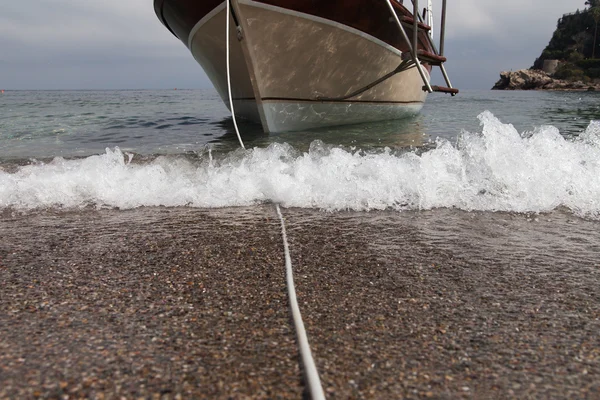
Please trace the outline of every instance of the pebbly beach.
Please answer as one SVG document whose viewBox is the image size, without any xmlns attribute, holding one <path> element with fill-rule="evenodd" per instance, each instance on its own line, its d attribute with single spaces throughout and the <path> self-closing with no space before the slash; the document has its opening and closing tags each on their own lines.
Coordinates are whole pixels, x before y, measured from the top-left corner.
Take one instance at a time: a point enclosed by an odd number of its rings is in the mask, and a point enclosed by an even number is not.
<svg viewBox="0 0 600 400">
<path fill-rule="evenodd" d="M 286 222 L 299 302 L 314 356 L 327 398 L 592 398 L 600 396 L 599 279 L 597 222 L 584 220 L 558 210 L 548 214 L 472 213 L 442 209 L 420 212 L 330 212 L 291 208 L 282 210 Z M 286 292 L 280 226 L 273 205 L 218 209 L 156 208 L 66 211 L 54 210 L 20 212 L 4 209 L 0 222 L 0 398 L 302 398 L 306 393 Z"/>
</svg>

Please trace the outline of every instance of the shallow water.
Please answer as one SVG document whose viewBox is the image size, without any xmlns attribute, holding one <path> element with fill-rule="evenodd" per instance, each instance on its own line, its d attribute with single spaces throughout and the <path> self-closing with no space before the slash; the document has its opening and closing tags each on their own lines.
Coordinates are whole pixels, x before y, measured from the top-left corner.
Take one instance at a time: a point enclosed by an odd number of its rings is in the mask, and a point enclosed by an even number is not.
<svg viewBox="0 0 600 400">
<path fill-rule="evenodd" d="M 78 208 L 87 206 L 129 208 L 144 206 L 228 207 L 277 202 L 286 207 L 304 207 L 328 210 L 425 210 L 437 208 L 456 208 L 464 210 L 540 213 L 562 208 L 579 217 L 594 219 L 600 218 L 600 121 L 600 95 L 593 93 L 495 92 L 465 92 L 454 98 L 431 95 L 421 115 L 405 120 L 281 134 L 264 134 L 256 124 L 242 123 L 241 131 L 248 150 L 240 150 L 227 111 L 213 90 L 189 91 L 6 92 L 3 97 L 0 118 L 0 207 L 22 209 L 54 207 Z"/>
<path fill-rule="evenodd" d="M 202 150 L 207 144 L 216 150 L 227 152 L 239 147 L 230 115 L 215 90 L 204 90 L 52 91 L 8 91 L 0 96 L 0 160 L 17 159 L 84 156 L 103 153 L 106 147 L 116 147 L 139 154 L 177 154 Z M 315 140 L 319 139 L 328 144 L 368 148 L 420 146 L 441 137 L 454 141 L 463 129 L 472 132 L 479 130 L 478 115 L 488 110 L 504 123 L 513 124 L 519 132 L 528 132 L 545 125 L 556 126 L 564 137 L 576 136 L 586 129 L 592 119 L 600 119 L 600 93 L 576 92 L 532 92 L 464 91 L 453 97 L 436 94 L 430 95 L 420 116 L 406 120 L 328 128 L 303 132 L 264 135 L 257 124 L 242 123 L 243 138 L 248 147 L 265 147 L 274 142 L 285 142 L 303 151 Z"/>
</svg>

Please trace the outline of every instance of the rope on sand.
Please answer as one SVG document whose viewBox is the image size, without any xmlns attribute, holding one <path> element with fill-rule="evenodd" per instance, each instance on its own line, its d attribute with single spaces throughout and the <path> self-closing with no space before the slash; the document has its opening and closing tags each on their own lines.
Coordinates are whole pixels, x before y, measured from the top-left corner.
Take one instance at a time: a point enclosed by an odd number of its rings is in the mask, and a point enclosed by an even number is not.
<svg viewBox="0 0 600 400">
<path fill-rule="evenodd" d="M 279 205 L 276 203 L 276 208 L 281 224 L 285 256 L 286 270 L 286 278 L 289 298 L 293 320 L 297 335 L 300 355 L 305 372 L 308 389 L 313 400 L 325 400 L 324 394 L 318 373 L 310 348 L 298 304 L 295 289 L 292 266 L 284 220 Z M 228 91 L 230 107 L 237 136 L 241 147 L 245 149 L 237 124 L 232 96 L 230 62 L 230 27 L 231 7 L 230 0 L 227 0 L 226 27 L 226 55 Z"/>
<path fill-rule="evenodd" d="M 298 304 L 295 289 L 292 266 L 284 220 L 278 203 L 276 208 L 281 224 L 284 248 L 286 269 L 286 278 L 289 298 L 293 320 L 297 334 L 299 349 L 306 376 L 307 384 L 312 400 L 324 400 L 325 398 L 319 376 L 310 348 L 307 335 L 304 326 Z"/>
</svg>

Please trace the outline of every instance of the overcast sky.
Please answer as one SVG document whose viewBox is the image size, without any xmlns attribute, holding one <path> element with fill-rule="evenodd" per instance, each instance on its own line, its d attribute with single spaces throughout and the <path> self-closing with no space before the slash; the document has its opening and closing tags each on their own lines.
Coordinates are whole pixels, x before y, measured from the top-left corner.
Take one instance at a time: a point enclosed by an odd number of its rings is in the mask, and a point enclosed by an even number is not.
<svg viewBox="0 0 600 400">
<path fill-rule="evenodd" d="M 203 88 L 212 87 L 205 74 L 182 43 L 170 34 L 155 17 L 152 0 L 22 0 L 16 1 L 0 0 L 4 6 L 0 15 L 0 89 L 108 89 Z M 488 89 L 495 83 L 501 70 L 529 68 L 547 44 L 562 14 L 585 8 L 585 0 L 562 0 L 558 1 L 538 0 L 450 0 L 446 42 L 447 68 L 455 86 L 464 89 Z M 442 0 L 434 0 L 436 6 Z"/>
</svg>

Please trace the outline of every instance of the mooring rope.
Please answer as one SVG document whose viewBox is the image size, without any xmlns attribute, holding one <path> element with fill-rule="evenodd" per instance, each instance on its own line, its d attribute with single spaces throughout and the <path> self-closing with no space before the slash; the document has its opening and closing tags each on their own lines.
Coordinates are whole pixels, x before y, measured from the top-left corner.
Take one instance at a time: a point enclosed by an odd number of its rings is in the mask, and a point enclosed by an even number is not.
<svg viewBox="0 0 600 400">
<path fill-rule="evenodd" d="M 245 147 L 240 134 L 237 123 L 236 118 L 232 96 L 231 81 L 230 58 L 230 23 L 231 9 L 230 0 L 227 0 L 226 27 L 226 55 L 227 75 L 228 93 L 229 97 L 230 109 L 232 114 L 235 130 L 241 147 L 245 149 Z"/>
<path fill-rule="evenodd" d="M 310 348 L 307 336 L 302 319 L 297 299 L 293 277 L 293 273 L 284 220 L 278 203 L 276 205 L 276 210 L 280 219 L 281 225 L 284 248 L 286 269 L 286 279 L 293 322 L 296 330 L 300 355 L 305 372 L 307 384 L 312 400 L 325 400 L 324 394 L 318 373 Z M 229 21 L 231 13 L 231 9 L 230 0 L 227 0 L 226 31 L 226 49 L 227 79 L 230 107 L 237 136 L 241 147 L 245 149 L 239 130 L 236 119 L 232 96 L 231 83 L 230 56 L 230 25 Z"/>
<path fill-rule="evenodd" d="M 304 326 L 297 300 L 294 283 L 292 266 L 284 220 L 278 203 L 276 205 L 277 213 L 280 219 L 281 225 L 284 248 L 286 269 L 286 278 L 288 289 L 288 293 L 293 320 L 297 334 L 299 349 L 306 376 L 307 385 L 310 393 L 313 400 L 324 400 L 325 398 L 319 376 L 310 348 L 307 335 Z"/>
</svg>

